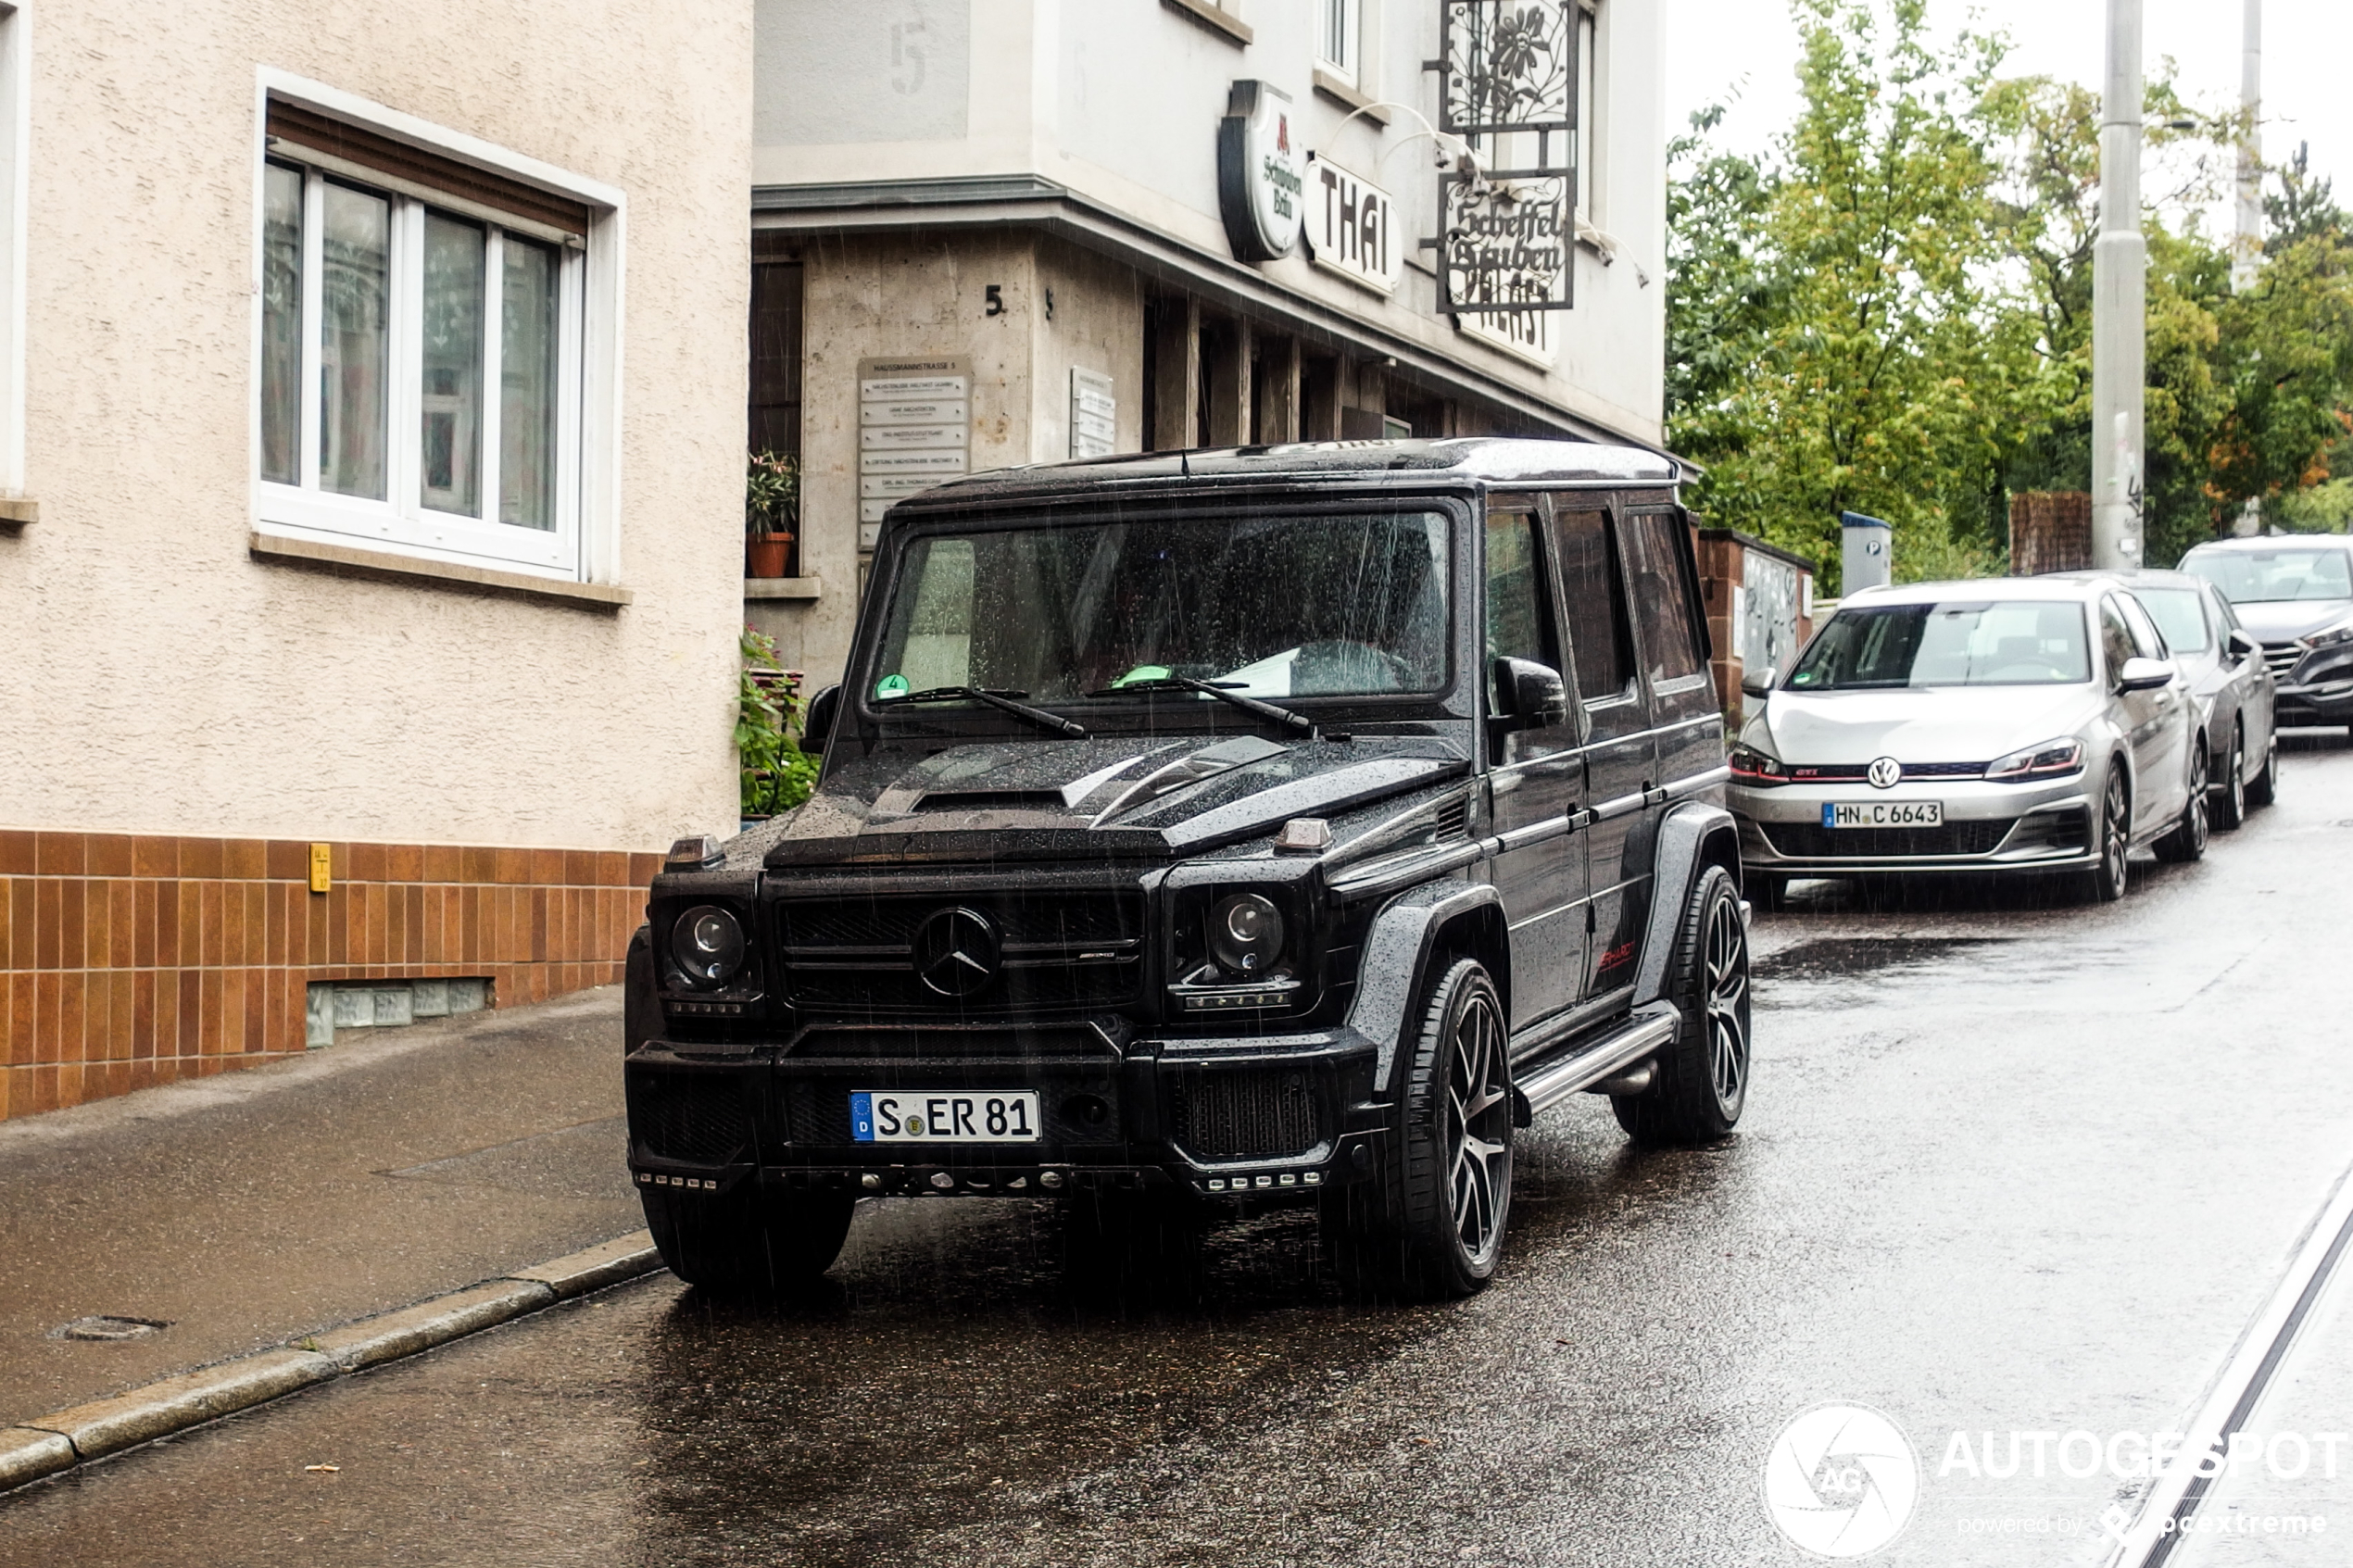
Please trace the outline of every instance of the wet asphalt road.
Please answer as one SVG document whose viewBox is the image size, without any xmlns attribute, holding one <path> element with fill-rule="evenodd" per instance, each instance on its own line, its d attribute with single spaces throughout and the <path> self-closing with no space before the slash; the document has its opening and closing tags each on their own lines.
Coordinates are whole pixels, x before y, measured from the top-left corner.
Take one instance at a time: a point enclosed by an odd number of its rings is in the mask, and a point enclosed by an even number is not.
<svg viewBox="0 0 2353 1568">
<path fill-rule="evenodd" d="M 0 1501 L 0 1562 L 1039 1564 L 1796 1563 L 1761 1504 L 1759 1473 L 1776 1431 L 1801 1410 L 1832 1400 L 1873 1406 L 1907 1433 L 1925 1474 L 1913 1523 L 1879 1562 L 2097 1562 L 2100 1512 L 2134 1491 L 2114 1475 L 1970 1475 L 1950 1461 L 1956 1433 L 2164 1431 L 2188 1415 L 2353 1154 L 2353 1037 L 2339 999 L 2353 905 L 2353 753 L 2334 738 L 2293 750 L 2282 800 L 2189 869 L 2144 865 L 2120 906 L 2070 908 L 2033 891 L 1959 887 L 1911 897 L 1825 889 L 1755 928 L 1761 961 L 1755 1088 L 1740 1135 L 1709 1150 L 1633 1153 L 1601 1101 L 1579 1098 L 1523 1135 L 1510 1257 L 1491 1289 L 1463 1304 L 1396 1311 L 1345 1300 L 1323 1272 L 1306 1217 L 1270 1215 L 1218 1233 L 1198 1299 L 1175 1282 L 1067 1267 L 1050 1208 L 957 1198 L 869 1204 L 821 1299 L 764 1311 L 711 1302 L 660 1275 L 92 1467 Z M 2347 1324 L 2314 1334 L 2292 1391 L 2344 1425 Z M 2313 1500 L 2353 1534 L 2353 1471 Z"/>
</svg>

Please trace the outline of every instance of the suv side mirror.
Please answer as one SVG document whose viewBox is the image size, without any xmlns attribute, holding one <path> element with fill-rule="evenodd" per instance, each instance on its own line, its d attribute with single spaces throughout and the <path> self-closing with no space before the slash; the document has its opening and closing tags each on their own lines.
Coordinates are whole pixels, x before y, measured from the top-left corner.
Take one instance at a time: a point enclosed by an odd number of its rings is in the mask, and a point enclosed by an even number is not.
<svg viewBox="0 0 2353 1568">
<path fill-rule="evenodd" d="M 2175 671 L 2171 661 L 2136 657 L 2125 660 L 2119 673 L 2117 689 L 2126 693 L 2161 688 L 2171 684 Z"/>
<path fill-rule="evenodd" d="M 804 718 L 804 732 L 800 741 L 800 750 L 811 756 L 823 756 L 838 710 L 841 687 L 837 684 L 821 689 L 810 701 Z"/>
<path fill-rule="evenodd" d="M 1511 658 L 1498 658 L 1494 662 L 1494 684 L 1499 693 L 1505 694 L 1511 705 L 1509 713 L 1496 715 L 1509 730 L 1541 729 L 1563 725 L 1568 721 L 1568 707 L 1564 682 L 1557 671 L 1532 661 Z"/>
<path fill-rule="evenodd" d="M 1768 666 L 1755 672 L 1743 671 L 1740 688 L 1744 696 L 1757 697 L 1768 696 L 1774 686 L 1779 672 L 1772 667 Z"/>
<path fill-rule="evenodd" d="M 2235 659 L 2240 660 L 2260 655 L 2261 650 L 2260 645 L 2252 635 L 2243 629 L 2234 629 L 2230 633 L 2226 645 Z"/>
</svg>

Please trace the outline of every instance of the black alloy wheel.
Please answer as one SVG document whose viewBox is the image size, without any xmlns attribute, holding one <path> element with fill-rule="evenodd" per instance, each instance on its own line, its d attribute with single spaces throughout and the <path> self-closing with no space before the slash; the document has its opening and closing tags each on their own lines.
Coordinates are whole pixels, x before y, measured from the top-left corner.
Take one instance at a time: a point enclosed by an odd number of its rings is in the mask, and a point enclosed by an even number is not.
<svg viewBox="0 0 2353 1568">
<path fill-rule="evenodd" d="M 2120 761 L 2111 761 L 2108 771 L 2097 846 L 2098 860 L 2085 879 L 2089 900 L 2096 902 L 2112 902 L 2122 898 L 2129 884 L 2130 800 Z"/>
<path fill-rule="evenodd" d="M 1370 1178 L 1330 1190 L 1324 1198 L 1325 1218 L 1344 1275 L 1363 1288 L 1412 1299 L 1459 1298 L 1484 1288 L 1499 1261 L 1509 1216 L 1513 1167 L 1513 1111 L 1506 1025 L 1500 999 L 1483 966 L 1468 957 L 1452 959 L 1430 993 L 1424 1022 L 1403 1069 L 1401 1123 Z"/>
<path fill-rule="evenodd" d="M 2173 863 L 2190 863 L 2202 859 L 2208 843 L 2210 820 L 2208 756 L 2202 736 L 2193 736 L 2187 797 L 2182 814 L 2175 826 L 2153 846 L 2159 859 Z"/>
<path fill-rule="evenodd" d="M 2234 830 L 2242 825 L 2246 817 L 2247 796 L 2245 775 L 2245 739 L 2243 723 L 2234 723 L 2230 748 L 2212 825 L 2226 830 Z"/>
<path fill-rule="evenodd" d="M 1705 869 L 1687 904 L 1672 962 L 1669 997 L 1681 1015 L 1676 1035 L 1658 1054 L 1651 1085 L 1637 1094 L 1612 1097 L 1612 1108 L 1623 1129 L 1640 1144 L 1683 1145 L 1718 1140 L 1732 1132 L 1744 1108 L 1751 1067 L 1752 1008 L 1749 943 L 1737 886 L 1722 866 Z"/>
<path fill-rule="evenodd" d="M 2279 770 L 2279 756 L 2278 738 L 2275 727 L 2268 743 L 2263 766 L 2255 778 L 2246 785 L 2246 799 L 2253 807 L 2268 807 L 2275 802 Z"/>
</svg>

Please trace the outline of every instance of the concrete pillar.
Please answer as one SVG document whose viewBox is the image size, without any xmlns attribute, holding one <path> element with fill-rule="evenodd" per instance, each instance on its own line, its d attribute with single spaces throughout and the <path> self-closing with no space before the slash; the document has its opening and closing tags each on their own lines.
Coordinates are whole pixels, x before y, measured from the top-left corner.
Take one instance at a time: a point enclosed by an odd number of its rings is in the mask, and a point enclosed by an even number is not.
<svg viewBox="0 0 2353 1568">
<path fill-rule="evenodd" d="M 1258 439 L 1270 444 L 1301 440 L 1301 402 L 1302 359 L 1298 339 L 1288 337 L 1269 341 L 1262 347 L 1260 385 L 1265 402 L 1257 411 Z"/>
<path fill-rule="evenodd" d="M 1240 445 L 1250 442 L 1252 424 L 1252 333 L 1249 321 L 1239 319 L 1212 332 L 1203 357 L 1203 372 L 1208 390 L 1208 424 L 1204 444 L 1213 446 Z"/>
<path fill-rule="evenodd" d="M 1154 428 L 1149 434 L 1152 450 L 1176 450 L 1204 445 L 1194 420 L 1202 394 L 1201 316 L 1198 301 L 1189 296 L 1180 302 L 1170 302 L 1156 315 Z"/>
</svg>

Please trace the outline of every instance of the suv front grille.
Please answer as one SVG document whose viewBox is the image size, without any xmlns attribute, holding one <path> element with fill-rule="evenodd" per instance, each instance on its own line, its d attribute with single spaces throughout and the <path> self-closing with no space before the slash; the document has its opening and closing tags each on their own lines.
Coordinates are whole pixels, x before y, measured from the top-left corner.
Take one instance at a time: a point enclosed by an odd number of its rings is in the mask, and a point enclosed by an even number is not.
<svg viewBox="0 0 2353 1568">
<path fill-rule="evenodd" d="M 1177 1079 L 1172 1086 L 1172 1129 L 1176 1141 L 1196 1155 L 1206 1158 L 1273 1157 L 1298 1154 L 1312 1148 L 1321 1138 L 1317 1102 L 1304 1073 L 1295 1069 L 1205 1072 Z"/>
<path fill-rule="evenodd" d="M 628 1091 L 631 1132 L 648 1152 L 658 1158 L 708 1165 L 733 1163 L 752 1140 L 752 1127 L 738 1082 L 734 1077 L 697 1073 L 633 1075 Z"/>
<path fill-rule="evenodd" d="M 1045 888 L 1014 892 L 950 892 L 789 900 L 774 906 L 789 1005 L 824 1014 L 970 1014 L 1117 1004 L 1132 998 L 1139 988 L 1145 916 L 1140 891 Z M 953 996 L 936 991 L 916 973 L 915 943 L 920 926 L 941 911 L 960 908 L 978 912 L 995 931 L 1000 957 L 998 972 L 968 995 Z"/>
<path fill-rule="evenodd" d="M 2265 662 L 2275 678 L 2287 676 L 2301 660 L 2307 649 L 2299 643 L 2291 642 L 2283 644 L 2265 644 L 2263 650 Z"/>
<path fill-rule="evenodd" d="M 1883 859 L 1969 856 L 1989 853 L 1999 845 L 2014 824 L 2014 819 L 1960 821 L 1935 827 L 1826 829 L 1815 823 L 1768 822 L 1761 825 L 1769 843 L 1781 855 L 1804 859 Z"/>
</svg>

